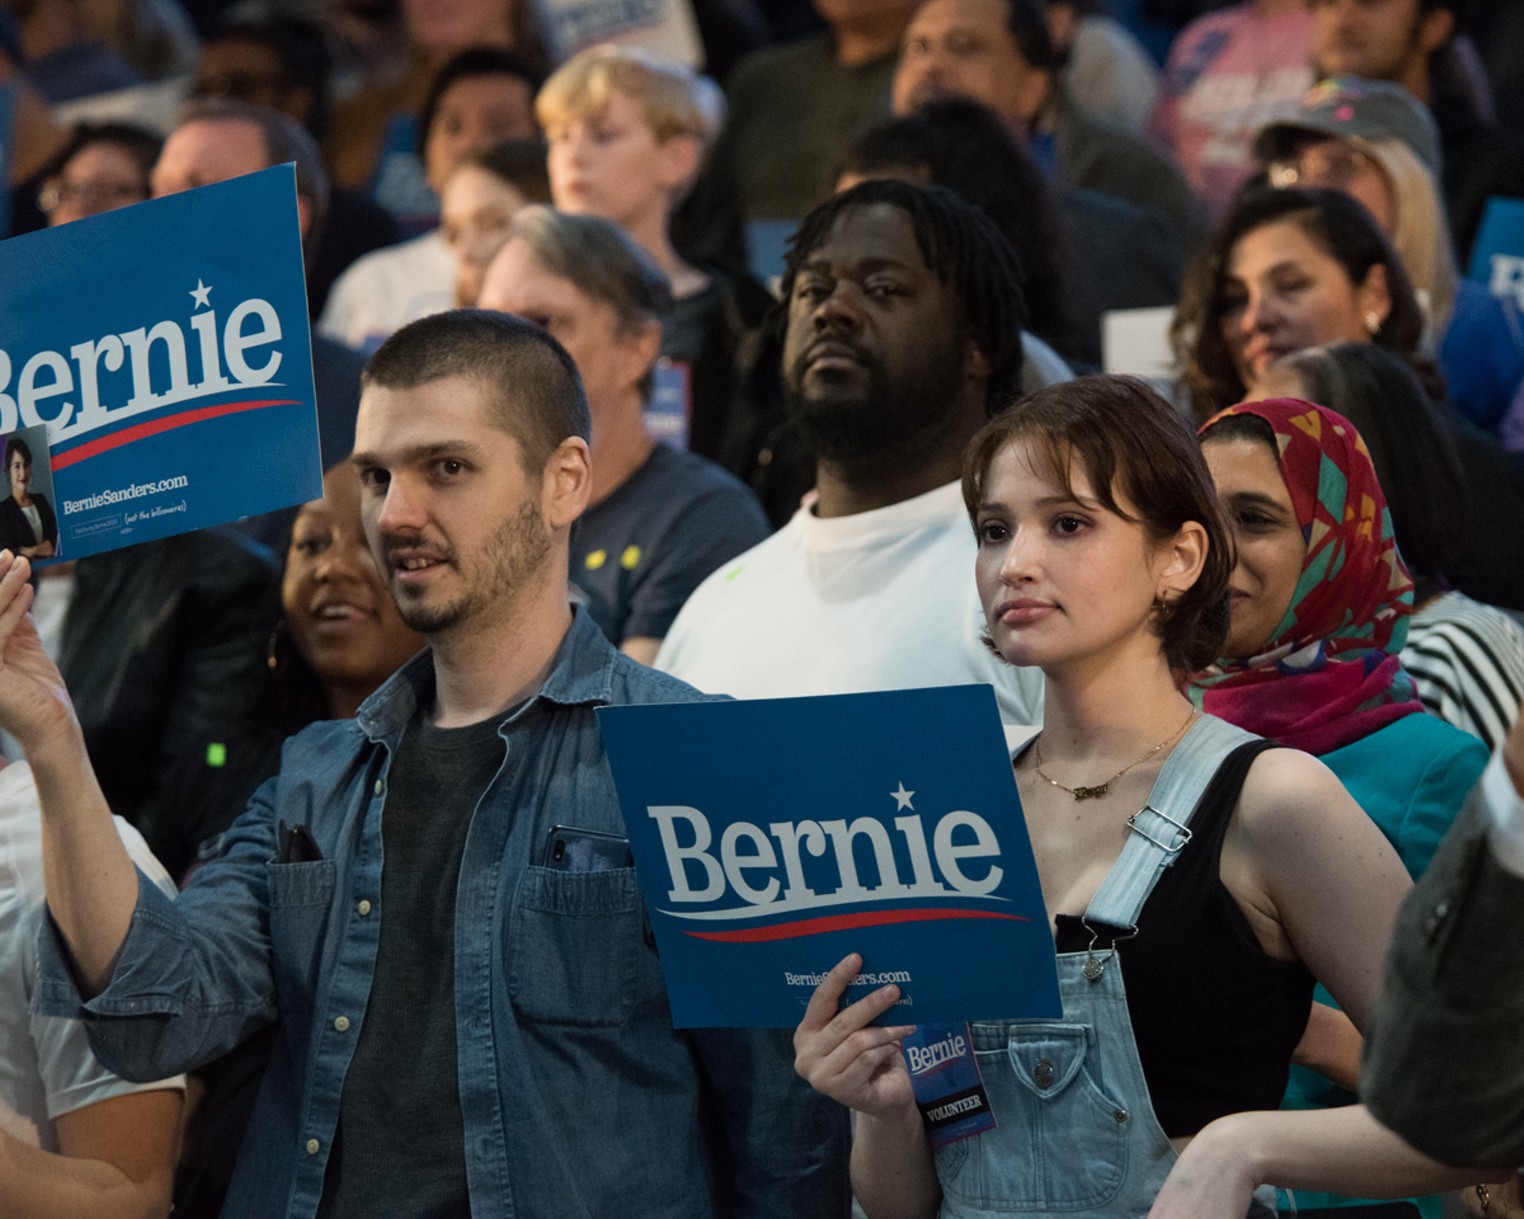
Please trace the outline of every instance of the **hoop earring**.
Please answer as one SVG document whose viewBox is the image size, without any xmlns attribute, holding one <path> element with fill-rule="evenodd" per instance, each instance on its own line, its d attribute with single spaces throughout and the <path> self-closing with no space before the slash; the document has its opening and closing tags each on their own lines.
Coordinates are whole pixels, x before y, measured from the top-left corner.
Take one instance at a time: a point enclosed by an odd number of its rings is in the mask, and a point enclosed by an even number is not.
<svg viewBox="0 0 1524 1219">
<path fill-rule="evenodd" d="M 267 669 L 272 673 L 282 668 L 286 662 L 290 643 L 289 633 L 283 613 L 279 620 L 268 636 L 265 649 L 265 662 Z"/>
</svg>

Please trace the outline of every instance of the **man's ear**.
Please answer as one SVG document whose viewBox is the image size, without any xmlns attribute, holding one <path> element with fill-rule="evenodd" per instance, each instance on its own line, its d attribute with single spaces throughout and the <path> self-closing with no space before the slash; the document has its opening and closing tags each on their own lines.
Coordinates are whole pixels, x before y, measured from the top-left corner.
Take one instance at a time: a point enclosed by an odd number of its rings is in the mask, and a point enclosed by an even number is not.
<svg viewBox="0 0 1524 1219">
<path fill-rule="evenodd" d="M 974 341 L 970 340 L 967 347 L 964 370 L 965 379 L 987 379 L 993 374 L 993 363 L 980 346 Z"/>
<path fill-rule="evenodd" d="M 1426 16 L 1421 19 L 1418 29 L 1418 45 L 1425 54 L 1430 54 L 1448 44 L 1456 32 L 1455 25 L 1455 14 L 1449 9 L 1442 6 L 1434 9 Z"/>
<path fill-rule="evenodd" d="M 311 198 L 304 194 L 298 192 L 297 197 L 299 228 L 299 236 L 305 240 L 311 228 L 315 213 L 314 204 Z"/>
<path fill-rule="evenodd" d="M 556 448 L 547 460 L 542 477 L 542 512 L 547 525 L 554 530 L 568 529 L 587 507 L 591 489 L 590 453 L 588 443 L 580 437 L 567 437 Z"/>
<path fill-rule="evenodd" d="M 315 101 L 313 91 L 310 87 L 303 85 L 294 85 L 288 90 L 285 101 L 281 109 L 304 126 L 310 116 Z"/>
<path fill-rule="evenodd" d="M 631 382 L 638 381 L 652 369 L 660 356 L 663 333 L 660 323 L 653 321 L 640 328 L 629 331 L 622 338 L 622 343 L 626 348 L 630 364 L 627 376 Z"/>
<path fill-rule="evenodd" d="M 1046 7 L 1046 13 L 1050 34 L 1055 48 L 1066 50 L 1071 47 L 1074 39 L 1077 16 L 1075 5 L 1071 2 L 1054 2 L 1050 0 Z"/>
</svg>

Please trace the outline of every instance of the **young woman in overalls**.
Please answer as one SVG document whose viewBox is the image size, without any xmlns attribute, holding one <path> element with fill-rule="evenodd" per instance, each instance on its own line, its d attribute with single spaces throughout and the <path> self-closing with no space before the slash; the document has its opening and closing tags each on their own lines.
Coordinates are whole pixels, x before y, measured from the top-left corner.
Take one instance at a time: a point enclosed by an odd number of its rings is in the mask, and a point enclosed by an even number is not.
<svg viewBox="0 0 1524 1219">
<path fill-rule="evenodd" d="M 1461 1185 L 1466 1176 L 1422 1158 L 1357 1107 L 1313 1113 L 1274 1113 L 1319 980 L 1362 1027 L 1378 994 L 1385 947 L 1409 880 L 1395 852 L 1330 772 L 1309 755 L 1269 744 L 1194 709 L 1180 683 L 1222 651 L 1232 546 L 1211 480 L 1191 433 L 1169 405 L 1139 381 L 1091 377 L 1037 392 L 991 422 L 969 446 L 963 489 L 979 543 L 976 571 L 993 649 L 1008 663 L 1041 666 L 1047 682 L 1043 733 L 1014 756 L 1016 779 L 1057 940 L 1062 1021 L 974 1020 L 973 1043 L 998 1128 L 931 1151 L 898 1045 L 908 1028 L 870 1026 L 899 996 L 892 984 L 840 1011 L 839 999 L 861 960 L 849 955 L 818 989 L 796 1035 L 797 1070 L 818 1089 L 857 1111 L 851 1176 L 858 1199 L 870 1219 L 1078 1216 L 1235 1219 L 1249 1212 L 1258 1186 L 1321 1188 L 1376 1197 Z"/>
</svg>

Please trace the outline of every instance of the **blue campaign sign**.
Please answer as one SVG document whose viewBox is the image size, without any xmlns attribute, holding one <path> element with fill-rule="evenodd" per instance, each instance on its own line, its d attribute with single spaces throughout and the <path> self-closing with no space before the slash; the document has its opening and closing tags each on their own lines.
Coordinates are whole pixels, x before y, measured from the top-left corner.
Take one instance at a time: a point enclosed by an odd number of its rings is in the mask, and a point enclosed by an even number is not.
<svg viewBox="0 0 1524 1219">
<path fill-rule="evenodd" d="M 1493 295 L 1507 298 L 1524 310 L 1524 200 L 1498 197 L 1492 197 L 1487 201 L 1474 243 L 1468 278 L 1485 285 Z"/>
<path fill-rule="evenodd" d="M 31 466 L 52 468 L 53 557 L 72 559 L 283 508 L 321 495 L 321 469 L 294 170 L 288 165 L 0 242 L 0 437 L 46 435 L 48 453 L 29 443 Z M 0 499 L 0 524 L 17 516 Z"/>
<path fill-rule="evenodd" d="M 850 952 L 862 953 L 864 968 L 846 996 L 849 1002 L 890 981 L 899 984 L 903 997 L 880 1024 L 1059 1015 L 1054 948 L 993 691 L 984 685 L 851 695 L 602 708 L 597 713 L 661 959 L 676 1027 L 794 1027 L 823 974 Z"/>
</svg>

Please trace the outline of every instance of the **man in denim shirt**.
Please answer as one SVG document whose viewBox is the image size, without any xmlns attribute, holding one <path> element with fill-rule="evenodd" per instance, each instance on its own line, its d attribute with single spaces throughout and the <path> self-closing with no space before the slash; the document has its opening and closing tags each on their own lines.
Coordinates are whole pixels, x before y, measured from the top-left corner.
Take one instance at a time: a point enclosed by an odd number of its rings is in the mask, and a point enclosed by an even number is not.
<svg viewBox="0 0 1524 1219">
<path fill-rule="evenodd" d="M 151 1078 L 206 1063 L 277 1018 L 282 1027 L 231 1186 L 225 1216 L 360 1216 L 808 1216 L 846 1213 L 843 1122 L 794 1079 L 782 1033 L 674 1030 L 631 869 L 606 860 L 585 871 L 558 865 L 546 842 L 553 827 L 624 834 L 593 712 L 597 705 L 692 700 L 693 690 L 621 657 L 567 597 L 568 532 L 589 497 L 586 403 L 569 356 L 541 330 L 500 314 L 439 314 L 398 332 L 367 370 L 355 452 L 368 540 L 405 617 L 431 644 L 366 702 L 355 720 L 317 724 L 288 743 L 281 768 L 229 833 L 225 849 L 174 903 L 141 878 L 124 854 L 89 766 L 67 696 L 25 615 L 27 562 L 0 555 L 0 719 L 26 746 L 41 794 L 52 930 L 44 935 L 38 1010 L 86 1019 L 99 1057 L 128 1078 Z"/>
</svg>

